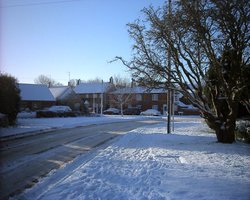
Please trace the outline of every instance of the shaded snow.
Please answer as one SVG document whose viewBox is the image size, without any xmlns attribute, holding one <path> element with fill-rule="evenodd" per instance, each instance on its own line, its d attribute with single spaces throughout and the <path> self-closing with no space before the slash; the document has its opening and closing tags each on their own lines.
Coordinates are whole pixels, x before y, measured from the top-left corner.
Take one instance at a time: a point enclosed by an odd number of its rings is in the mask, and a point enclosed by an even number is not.
<svg viewBox="0 0 250 200">
<path fill-rule="evenodd" d="M 47 186 L 46 192 L 39 194 L 40 199 L 47 200 L 56 199 L 115 199 L 119 200 L 126 199 L 139 199 L 172 200 L 177 199 L 202 200 L 212 200 L 216 199 L 225 200 L 236 199 L 245 200 L 249 200 L 250 196 L 250 146 L 242 143 L 226 144 L 215 143 L 216 139 L 209 129 L 200 119 L 194 118 L 187 119 L 177 118 L 175 125 L 175 130 L 174 134 L 166 134 L 166 123 L 136 129 L 130 132 L 108 147 L 88 162 L 83 164 L 76 162 L 70 165 L 75 166 L 75 170 L 62 170 L 65 176 L 59 181 Z M 39 190 L 39 185 L 21 195 L 19 199 L 37 199 L 38 196 L 34 196 Z M 47 178 L 47 183 L 53 179 L 53 175 Z"/>
<path fill-rule="evenodd" d="M 70 86 L 58 86 L 54 87 L 50 87 L 49 89 L 52 94 L 56 100 L 62 100 L 71 94 L 75 92 L 73 90 Z"/>
</svg>

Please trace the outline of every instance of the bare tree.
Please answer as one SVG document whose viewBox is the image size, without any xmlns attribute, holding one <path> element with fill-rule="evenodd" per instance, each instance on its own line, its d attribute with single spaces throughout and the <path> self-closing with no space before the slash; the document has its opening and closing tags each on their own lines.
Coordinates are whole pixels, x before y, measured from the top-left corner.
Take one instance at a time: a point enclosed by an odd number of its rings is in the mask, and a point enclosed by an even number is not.
<svg viewBox="0 0 250 200">
<path fill-rule="evenodd" d="M 76 79 L 70 79 L 68 83 L 68 86 L 73 87 L 75 87 L 77 84 L 78 80 Z"/>
<path fill-rule="evenodd" d="M 132 92 L 133 88 L 127 87 L 123 88 L 120 88 L 110 93 L 110 97 L 111 97 L 110 99 L 111 103 L 119 106 L 120 108 L 121 114 L 123 117 L 124 106 L 125 106 L 131 103 L 132 102 L 134 97 Z"/>
<path fill-rule="evenodd" d="M 94 79 L 90 79 L 86 81 L 82 81 L 84 84 L 84 82 L 87 83 L 102 83 L 103 80 L 101 78 L 97 77 Z"/>
<path fill-rule="evenodd" d="M 62 86 L 62 84 L 58 82 L 57 82 L 53 79 L 47 76 L 43 75 L 39 75 L 38 78 L 37 78 L 33 81 L 37 84 L 43 84 L 49 86 L 47 87 L 58 86 Z"/>
<path fill-rule="evenodd" d="M 123 117 L 123 113 L 124 107 L 125 106 L 131 103 L 133 99 L 133 92 L 132 94 L 133 89 L 129 80 L 130 79 L 119 77 L 121 76 L 114 76 L 113 81 L 113 83 L 110 94 L 110 99 L 111 103 L 120 107 L 121 114 Z"/>
<path fill-rule="evenodd" d="M 113 81 L 113 85 L 117 88 L 123 88 L 128 87 L 126 88 L 131 87 L 131 82 L 128 78 L 124 77 L 122 77 L 119 75 L 114 75 Z"/>
<path fill-rule="evenodd" d="M 250 83 L 249 79 L 250 75 L 250 65 L 247 65 L 245 69 L 242 72 L 242 79 L 245 83 L 246 84 L 243 90 L 242 95 L 240 99 L 240 103 L 247 109 L 248 113 L 250 113 Z"/>
<path fill-rule="evenodd" d="M 218 1 L 214 0 L 181 0 L 172 4 L 172 10 L 167 4 L 161 8 L 155 9 L 151 7 L 143 9 L 145 19 L 141 21 L 137 19 L 134 23 L 128 24 L 130 36 L 134 39 L 133 52 L 133 56 L 130 61 L 126 61 L 121 57 L 115 57 L 131 70 L 134 78 L 139 82 L 152 87 L 160 87 L 171 88 L 173 84 L 169 84 L 168 79 L 177 84 L 180 91 L 195 106 L 199 109 L 209 126 L 216 131 L 217 141 L 225 143 L 231 143 L 235 141 L 235 137 L 234 132 L 238 106 L 243 91 L 249 94 L 246 84 L 246 79 L 242 78 L 244 71 L 249 70 L 249 57 L 250 47 L 249 42 L 250 22 L 250 4 L 248 0 L 222 0 Z M 249 98 L 244 101 L 249 103 Z M 172 68 L 168 67 L 169 62 Z M 249 83 L 249 76 L 247 80 Z"/>
</svg>

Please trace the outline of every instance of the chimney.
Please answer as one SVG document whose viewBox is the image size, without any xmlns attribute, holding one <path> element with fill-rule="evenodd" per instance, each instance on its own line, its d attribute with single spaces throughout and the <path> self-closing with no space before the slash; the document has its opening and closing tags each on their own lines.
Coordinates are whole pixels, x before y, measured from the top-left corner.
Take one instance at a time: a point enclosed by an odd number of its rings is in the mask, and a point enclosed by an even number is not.
<svg viewBox="0 0 250 200">
<path fill-rule="evenodd" d="M 81 81 L 79 78 L 77 81 L 77 85 L 79 85 Z"/>
<path fill-rule="evenodd" d="M 135 82 L 133 78 L 131 80 L 131 88 L 133 88 L 135 86 Z"/>
<path fill-rule="evenodd" d="M 112 85 L 114 83 L 112 75 L 109 80 L 109 81 Z"/>
</svg>

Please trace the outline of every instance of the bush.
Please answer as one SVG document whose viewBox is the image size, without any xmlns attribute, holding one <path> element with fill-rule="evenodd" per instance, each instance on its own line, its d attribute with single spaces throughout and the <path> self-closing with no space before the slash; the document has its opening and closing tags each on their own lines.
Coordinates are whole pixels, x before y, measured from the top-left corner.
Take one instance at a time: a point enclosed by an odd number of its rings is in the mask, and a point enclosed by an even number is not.
<svg viewBox="0 0 250 200">
<path fill-rule="evenodd" d="M 76 114 L 73 112 L 56 112 L 44 110 L 40 110 L 42 111 L 37 111 L 36 113 L 36 117 L 39 118 L 46 118 L 61 117 L 76 117 Z"/>
<path fill-rule="evenodd" d="M 19 112 L 19 107 L 21 98 L 20 97 L 20 91 L 18 87 L 17 81 L 14 77 L 4 74 L 0 74 L 0 86 L 1 84 L 0 91 L 0 113 L 7 115 L 10 126 L 11 125 L 15 124 L 18 112 Z"/>
<path fill-rule="evenodd" d="M 50 111 L 45 111 L 41 110 L 43 111 L 37 111 L 36 113 L 36 117 L 39 118 L 45 118 L 56 117 L 55 113 L 56 114 L 57 113 Z"/>
<path fill-rule="evenodd" d="M 0 113 L 0 127 L 6 127 L 10 124 L 9 123 L 7 115 Z"/>
<path fill-rule="evenodd" d="M 236 129 L 235 134 L 236 132 L 236 138 L 241 141 L 248 143 L 250 143 L 250 121 L 248 120 L 238 120 L 236 123 Z"/>
</svg>

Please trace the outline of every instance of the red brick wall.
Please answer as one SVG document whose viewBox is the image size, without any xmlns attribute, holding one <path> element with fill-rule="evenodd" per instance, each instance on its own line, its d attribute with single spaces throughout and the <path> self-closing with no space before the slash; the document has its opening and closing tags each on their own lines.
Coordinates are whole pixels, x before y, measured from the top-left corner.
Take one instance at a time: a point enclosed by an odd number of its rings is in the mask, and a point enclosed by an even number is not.
<svg viewBox="0 0 250 200">
<path fill-rule="evenodd" d="M 133 94 L 133 98 L 129 104 L 133 107 L 137 107 L 140 106 L 142 111 L 144 111 L 148 109 L 152 109 L 154 105 L 157 105 L 158 107 L 158 109 L 161 113 L 163 110 L 163 105 L 166 104 L 167 104 L 167 95 L 166 93 L 162 94 L 158 94 L 158 100 L 154 101 L 152 98 L 152 95 L 154 94 L 148 93 L 143 93 L 143 94 L 139 94 L 140 95 L 142 96 L 142 98 L 141 100 L 137 100 L 136 97 L 138 94 Z M 112 94 L 110 94 L 110 99 L 112 99 Z M 125 105 L 124 108 L 127 108 L 128 106 L 129 105 Z M 112 103 L 110 103 L 111 105 L 112 107 Z"/>
<path fill-rule="evenodd" d="M 21 110 L 23 110 L 27 108 L 31 110 L 40 110 L 51 106 L 56 104 L 56 102 L 52 101 L 21 101 L 21 107 L 20 105 Z"/>
</svg>

